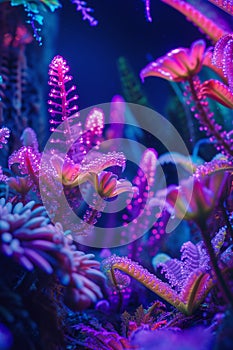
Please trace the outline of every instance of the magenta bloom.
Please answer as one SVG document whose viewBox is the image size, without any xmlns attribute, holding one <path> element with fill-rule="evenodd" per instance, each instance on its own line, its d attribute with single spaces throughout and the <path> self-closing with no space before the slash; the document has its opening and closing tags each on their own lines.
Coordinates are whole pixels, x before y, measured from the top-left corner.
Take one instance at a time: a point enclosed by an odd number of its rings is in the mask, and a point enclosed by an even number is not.
<svg viewBox="0 0 233 350">
<path fill-rule="evenodd" d="M 151 76 L 155 76 L 160 77 L 166 79 L 170 81 L 179 82 L 184 81 L 197 74 L 201 70 L 204 58 L 205 51 L 206 45 L 204 40 L 198 40 L 193 43 L 190 49 L 188 48 L 178 48 L 171 51 L 166 54 L 166 55 L 159 58 L 155 61 L 149 64 L 141 71 L 140 76 L 142 80 L 146 77 Z"/>
<path fill-rule="evenodd" d="M 93 185 L 96 191 L 101 197 L 106 198 L 111 198 L 116 196 L 124 192 L 129 192 L 133 190 L 132 184 L 128 181 L 124 179 L 117 180 L 117 176 L 111 172 L 102 171 L 100 174 L 93 173 L 89 173 L 89 179 L 90 181 Z"/>
<path fill-rule="evenodd" d="M 228 173 L 224 171 L 220 171 L 205 177 L 199 178 L 194 177 L 194 178 L 191 177 L 187 180 L 183 180 L 179 187 L 174 186 L 170 186 L 167 191 L 166 200 L 168 210 L 173 212 L 177 217 L 181 219 L 192 220 L 199 224 L 202 220 L 206 220 L 216 205 L 218 205 L 219 200 L 223 193 L 224 188 L 228 175 Z"/>
</svg>

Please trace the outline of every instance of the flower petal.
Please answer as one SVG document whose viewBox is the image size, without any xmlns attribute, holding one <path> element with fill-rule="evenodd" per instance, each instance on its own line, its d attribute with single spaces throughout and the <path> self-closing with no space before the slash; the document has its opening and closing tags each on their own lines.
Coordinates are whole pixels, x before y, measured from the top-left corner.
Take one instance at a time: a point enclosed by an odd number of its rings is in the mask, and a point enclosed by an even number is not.
<svg viewBox="0 0 233 350">
<path fill-rule="evenodd" d="M 215 100 L 228 108 L 229 108 L 233 109 L 233 94 L 229 87 L 221 82 L 213 79 L 209 79 L 211 80 L 206 81 L 202 84 L 201 91 L 202 94 Z"/>
<path fill-rule="evenodd" d="M 190 66 L 191 70 L 195 70 L 195 74 L 197 74 L 199 71 L 201 67 L 201 63 L 202 63 L 204 57 L 204 53 L 206 46 L 205 41 L 203 40 L 196 40 L 192 45 L 190 49 L 189 58 L 189 68 Z"/>
<path fill-rule="evenodd" d="M 213 47 L 209 47 L 205 52 L 204 56 L 203 65 L 209 68 L 217 74 L 222 80 L 225 84 L 227 84 L 227 80 L 224 75 L 222 69 L 217 67 L 213 62 L 212 60 L 213 54 Z"/>
<path fill-rule="evenodd" d="M 144 81 L 144 78 L 152 76 L 154 76 L 162 78 L 169 80 L 173 80 L 174 77 L 169 70 L 162 66 L 160 63 L 153 62 L 149 64 L 142 70 L 141 69 L 140 76 L 141 80 Z"/>
</svg>

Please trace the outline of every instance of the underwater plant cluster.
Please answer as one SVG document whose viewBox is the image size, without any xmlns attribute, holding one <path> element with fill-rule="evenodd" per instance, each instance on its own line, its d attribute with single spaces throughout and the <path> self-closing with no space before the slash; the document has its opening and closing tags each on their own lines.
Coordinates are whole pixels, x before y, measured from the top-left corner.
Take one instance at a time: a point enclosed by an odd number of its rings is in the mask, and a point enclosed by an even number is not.
<svg viewBox="0 0 233 350">
<path fill-rule="evenodd" d="M 0 350 L 122 350 L 127 349 L 144 350 L 230 350 L 233 346 L 233 136 L 232 129 L 233 89 L 233 32 L 232 28 L 233 0 L 190 1 L 176 0 L 162 0 L 165 6 L 177 11 L 199 30 L 199 37 L 192 41 L 188 47 L 171 47 L 168 52 L 141 64 L 141 70 L 136 74 L 123 56 L 118 61 L 119 78 L 122 88 L 121 95 L 117 91 L 110 101 L 81 110 L 77 103 L 79 97 L 70 66 L 65 57 L 56 53 L 48 63 L 54 31 L 59 24 L 56 20 L 56 12 L 66 10 L 67 2 L 56 0 L 0 0 L 0 343 Z M 149 103 L 144 88 L 149 80 L 166 80 L 170 88 L 165 116 L 160 115 Z M 86 22 L 81 25 L 97 26 L 101 19 L 94 16 L 94 4 L 85 1 L 71 0 L 72 5 Z M 145 21 L 153 25 L 155 0 L 144 0 Z M 140 0 L 133 0 L 132 8 L 139 6 Z"/>
</svg>

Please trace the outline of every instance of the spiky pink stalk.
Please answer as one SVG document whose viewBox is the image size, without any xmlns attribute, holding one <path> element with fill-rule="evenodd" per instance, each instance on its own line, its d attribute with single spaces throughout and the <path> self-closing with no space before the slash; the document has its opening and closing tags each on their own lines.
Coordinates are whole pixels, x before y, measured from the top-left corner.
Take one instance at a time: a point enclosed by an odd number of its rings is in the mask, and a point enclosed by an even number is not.
<svg viewBox="0 0 233 350">
<path fill-rule="evenodd" d="M 218 124 L 214 121 L 213 114 L 209 109 L 208 102 L 204 96 L 200 94 L 201 88 L 201 84 L 199 78 L 197 76 L 188 78 L 188 88 L 186 88 L 186 96 L 189 92 L 191 95 L 191 100 L 187 100 L 187 104 L 195 103 L 191 108 L 192 111 L 195 112 L 194 116 L 198 119 L 201 125 L 200 130 L 204 130 L 209 137 L 210 135 L 210 140 L 215 142 L 214 144 L 218 151 L 220 151 L 227 156 L 232 157 L 233 155 L 233 148 L 232 141 L 227 138 L 227 131 L 221 131 L 222 126 Z"/>
<path fill-rule="evenodd" d="M 118 284 L 117 275 L 115 274 L 115 270 L 119 270 L 129 275 L 141 283 L 149 289 L 182 312 L 189 315 L 198 307 L 208 293 L 213 284 L 209 277 L 210 276 L 201 269 L 197 269 L 190 274 L 185 283 L 183 290 L 179 294 L 166 283 L 161 281 L 161 280 L 137 263 L 126 257 L 118 257 L 114 255 L 103 261 L 102 266 L 104 271 L 116 285 Z"/>
<path fill-rule="evenodd" d="M 148 22 L 152 22 L 152 19 L 150 11 L 150 0 L 145 0 L 145 4 L 146 18 Z"/>
<path fill-rule="evenodd" d="M 87 20 L 90 24 L 91 26 L 95 26 L 99 23 L 98 22 L 94 17 L 89 14 L 94 10 L 89 7 L 88 7 L 86 2 L 82 0 L 71 0 L 72 2 L 73 3 L 77 5 L 77 6 L 76 10 L 81 12 L 83 21 L 84 20 Z"/>
<path fill-rule="evenodd" d="M 213 21 L 207 17 L 190 4 L 184 1 L 180 0 L 161 0 L 165 3 L 169 5 L 177 10 L 187 17 L 187 19 L 194 23 L 195 25 L 199 27 L 201 31 L 205 33 L 214 43 L 223 36 L 223 35 L 227 33 L 221 28 Z"/>
<path fill-rule="evenodd" d="M 208 0 L 212 3 L 228 13 L 233 16 L 233 1 L 231 0 Z"/>
<path fill-rule="evenodd" d="M 51 115 L 52 119 L 50 119 L 51 128 L 49 129 L 53 132 L 55 131 L 57 126 L 64 122 L 66 123 L 65 127 L 66 137 L 64 138 L 71 138 L 71 132 L 69 123 L 68 119 L 74 112 L 78 110 L 78 106 L 73 102 L 78 99 L 78 95 L 72 93 L 76 90 L 76 86 L 74 85 L 67 89 L 67 84 L 73 79 L 71 75 L 68 75 L 69 68 L 66 62 L 63 57 L 58 55 L 54 57 L 50 65 L 49 76 L 50 76 L 48 84 L 51 88 L 49 95 L 50 99 L 48 103 L 50 107 L 49 112 Z"/>
<path fill-rule="evenodd" d="M 131 236 L 134 241 L 138 238 L 137 232 L 141 232 L 141 234 L 148 231 L 153 225 L 155 218 L 152 218 L 152 212 L 151 208 L 148 203 L 151 197 L 152 198 L 154 194 L 154 190 L 153 188 L 155 180 L 155 175 L 157 159 L 157 152 L 153 149 L 147 149 L 143 154 L 141 159 L 139 168 L 137 174 L 133 180 L 133 184 L 138 187 L 138 193 L 135 192 L 132 199 L 127 206 L 127 213 L 124 213 L 123 217 L 125 230 L 122 231 L 122 244 L 124 241 L 124 237 L 129 230 Z M 134 242 L 128 246 L 129 252 L 129 257 L 134 259 L 138 258 L 138 255 L 142 249 L 140 246 L 136 248 L 136 242 Z M 129 224 L 129 228 L 127 227 Z"/>
</svg>

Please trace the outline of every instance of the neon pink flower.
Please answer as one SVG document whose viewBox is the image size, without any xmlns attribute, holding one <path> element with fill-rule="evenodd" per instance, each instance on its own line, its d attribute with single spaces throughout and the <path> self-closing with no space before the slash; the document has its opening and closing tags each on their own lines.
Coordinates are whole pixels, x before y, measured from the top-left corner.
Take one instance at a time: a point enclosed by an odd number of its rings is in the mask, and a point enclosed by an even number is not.
<svg viewBox="0 0 233 350">
<path fill-rule="evenodd" d="M 143 81 L 145 77 L 151 76 L 155 76 L 160 77 L 166 79 L 170 81 L 179 82 L 188 80 L 191 77 L 197 74 L 201 70 L 203 62 L 206 45 L 204 40 L 198 40 L 193 43 L 190 49 L 186 48 L 178 48 L 173 50 L 169 52 L 164 56 L 159 58 L 155 61 L 149 64 L 141 71 L 140 76 Z"/>
<path fill-rule="evenodd" d="M 117 180 L 117 175 L 116 175 L 111 172 L 102 171 L 100 174 L 92 173 L 89 174 L 89 180 L 93 185 L 96 191 L 101 197 L 106 198 L 111 198 L 116 196 L 124 192 L 132 191 L 134 189 L 129 181 L 123 179 Z"/>
<path fill-rule="evenodd" d="M 179 187 L 172 186 L 168 188 L 166 199 L 168 205 L 169 211 L 172 208 L 176 216 L 181 219 L 192 220 L 198 223 L 206 220 L 214 208 L 218 203 L 223 192 L 226 181 L 228 177 L 228 173 L 224 171 L 220 171 L 205 177 L 199 178 L 194 177 L 194 178 L 191 177 L 187 180 L 183 180 Z M 192 188 L 192 191 L 189 189 Z"/>
<path fill-rule="evenodd" d="M 100 154 L 100 156 L 92 160 L 89 160 L 85 158 L 83 160 L 80 164 L 75 164 L 67 155 L 64 161 L 59 155 L 55 155 L 50 158 L 50 163 L 52 167 L 56 173 L 56 178 L 65 185 L 72 188 L 78 186 L 90 179 L 90 173 L 94 173 L 98 174 L 105 169 L 111 166 L 117 165 L 123 168 L 125 167 L 126 158 L 122 152 L 109 152 L 106 154 Z"/>
</svg>

